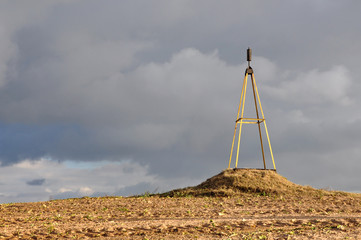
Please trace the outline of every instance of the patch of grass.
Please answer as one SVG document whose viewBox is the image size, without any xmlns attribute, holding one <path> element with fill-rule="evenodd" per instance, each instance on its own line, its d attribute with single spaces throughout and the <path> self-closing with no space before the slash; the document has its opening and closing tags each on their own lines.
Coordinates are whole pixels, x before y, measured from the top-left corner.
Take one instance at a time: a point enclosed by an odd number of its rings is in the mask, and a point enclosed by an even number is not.
<svg viewBox="0 0 361 240">
<path fill-rule="evenodd" d="M 127 212 L 131 211 L 127 208 L 125 207 L 121 207 L 117 209 L 123 212 Z"/>
<path fill-rule="evenodd" d="M 315 209 L 314 208 L 310 208 L 306 211 L 309 213 L 311 213 L 315 212 Z"/>
<path fill-rule="evenodd" d="M 82 217 L 89 220 L 91 220 L 93 219 L 93 216 L 89 214 L 85 215 Z"/>
<path fill-rule="evenodd" d="M 140 197 L 146 198 L 152 196 L 152 194 L 148 191 L 147 191 L 142 194 L 137 197 Z"/>
</svg>

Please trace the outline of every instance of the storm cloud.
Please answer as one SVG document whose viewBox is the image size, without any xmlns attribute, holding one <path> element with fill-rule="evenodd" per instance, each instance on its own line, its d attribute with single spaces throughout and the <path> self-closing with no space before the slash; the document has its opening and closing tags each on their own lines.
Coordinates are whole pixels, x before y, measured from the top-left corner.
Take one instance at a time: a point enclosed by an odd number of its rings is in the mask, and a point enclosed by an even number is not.
<svg viewBox="0 0 361 240">
<path fill-rule="evenodd" d="M 0 4 L 0 168 L 26 173 L 21 164 L 43 164 L 37 176 L 29 178 L 19 175 L 19 183 L 14 191 L 4 187 L 0 192 L 14 200 L 22 198 L 15 193 L 26 187 L 42 186 L 42 198 L 127 193 L 158 189 L 165 190 L 186 185 L 213 175 L 227 167 L 235 120 L 246 62 L 245 55 L 247 47 L 252 47 L 254 56 L 252 63 L 271 139 L 277 167 L 281 174 L 298 183 L 351 191 L 359 191 L 357 172 L 361 169 L 359 162 L 361 137 L 359 102 L 361 70 L 358 65 L 361 54 L 359 25 L 361 4 L 356 1 L 305 1 L 301 2 L 227 1 L 128 1 L 38 1 L 5 1 Z M 119 177 L 132 173 L 133 179 L 96 183 L 85 176 L 89 165 L 98 164 L 100 178 L 102 172 L 112 172 L 109 177 L 117 175 L 108 166 L 122 166 L 126 163 L 137 167 L 135 172 L 119 171 Z M 244 135 L 240 167 L 261 167 L 258 140 L 250 128 Z M 46 168 L 52 169 L 52 162 L 66 169 L 66 162 L 84 165 L 82 174 L 71 176 L 72 181 L 82 183 L 76 188 L 69 188 L 66 177 L 57 174 L 45 176 Z M 0 183 L 8 183 L 10 178 L 2 177 Z M 35 172 L 29 166 L 27 177 Z M 33 200 L 27 195 L 23 200 Z"/>
</svg>

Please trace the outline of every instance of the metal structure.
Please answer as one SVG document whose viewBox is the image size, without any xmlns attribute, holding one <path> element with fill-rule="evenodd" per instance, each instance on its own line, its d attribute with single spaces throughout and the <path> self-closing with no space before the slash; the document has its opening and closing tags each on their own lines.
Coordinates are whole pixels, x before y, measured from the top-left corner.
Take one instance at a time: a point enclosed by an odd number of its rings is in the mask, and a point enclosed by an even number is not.
<svg viewBox="0 0 361 240">
<path fill-rule="evenodd" d="M 241 95 L 235 126 L 234 134 L 231 149 L 228 168 L 230 168 L 232 159 L 232 155 L 234 150 L 234 144 L 238 125 L 239 125 L 238 138 L 237 152 L 236 157 L 235 168 L 237 168 L 239 156 L 239 152 L 241 136 L 242 126 L 244 124 L 257 124 L 259 132 L 260 142 L 262 153 L 264 169 L 267 169 L 266 166 L 264 147 L 261 130 L 261 124 L 265 125 L 264 126 L 268 142 L 270 153 L 272 159 L 274 170 L 276 170 L 271 144 L 262 107 L 258 92 L 253 70 L 250 65 L 251 60 L 252 56 L 252 51 L 249 47 L 247 50 L 247 55 L 248 67 L 245 72 L 245 75 L 242 88 Z M 256 118 L 250 118 L 244 117 L 244 110 L 248 75 L 251 75 L 251 80 L 253 93 L 253 97 L 255 106 L 256 114 Z M 259 116 L 259 109 L 262 117 Z M 258 104 L 260 106 L 258 111 Z"/>
</svg>

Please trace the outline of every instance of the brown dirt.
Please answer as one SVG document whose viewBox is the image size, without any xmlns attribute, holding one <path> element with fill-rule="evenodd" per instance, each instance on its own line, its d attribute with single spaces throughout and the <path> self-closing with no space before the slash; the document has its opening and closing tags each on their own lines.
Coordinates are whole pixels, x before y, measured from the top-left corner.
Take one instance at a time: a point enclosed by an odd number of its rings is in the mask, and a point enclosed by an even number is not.
<svg viewBox="0 0 361 240">
<path fill-rule="evenodd" d="M 134 197 L 108 197 L 72 199 L 33 203 L 0 204 L 0 238 L 7 239 L 59 239 L 85 239 L 89 238 L 112 239 L 292 239 L 361 239 L 361 194 L 319 190 L 294 184 L 272 171 L 238 169 L 236 170 L 227 170 L 195 187 L 177 190 L 160 195 L 145 195 Z"/>
</svg>

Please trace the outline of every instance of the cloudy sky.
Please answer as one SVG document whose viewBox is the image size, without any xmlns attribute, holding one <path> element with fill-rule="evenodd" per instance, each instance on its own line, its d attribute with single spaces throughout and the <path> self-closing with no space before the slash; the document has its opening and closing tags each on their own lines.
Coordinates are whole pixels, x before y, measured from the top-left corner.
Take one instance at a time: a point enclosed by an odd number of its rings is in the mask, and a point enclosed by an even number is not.
<svg viewBox="0 0 361 240">
<path fill-rule="evenodd" d="M 360 192 L 361 170 L 361 113 L 360 109 L 361 47 L 361 2 L 354 0 L 259 1 L 167 0 L 104 0 L 35 0 L 31 1 L 5 0 L 0 3 L 0 202 L 38 201 L 68 197 L 139 194 L 146 192 L 161 192 L 174 188 L 195 185 L 227 168 L 235 121 L 246 62 L 246 48 L 253 48 L 253 67 L 269 131 L 278 172 L 294 182 L 321 188 Z M 239 167 L 262 168 L 257 132 L 252 125 L 243 131 Z"/>
</svg>

